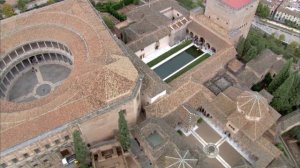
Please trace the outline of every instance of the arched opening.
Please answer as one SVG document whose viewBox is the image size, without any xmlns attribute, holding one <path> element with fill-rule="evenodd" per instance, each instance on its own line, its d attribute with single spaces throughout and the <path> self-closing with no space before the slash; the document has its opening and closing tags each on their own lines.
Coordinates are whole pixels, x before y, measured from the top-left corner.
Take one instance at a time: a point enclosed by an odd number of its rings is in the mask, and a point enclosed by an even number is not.
<svg viewBox="0 0 300 168">
<path fill-rule="evenodd" d="M 201 46 L 202 45 L 205 43 L 205 39 L 202 37 L 201 36 L 199 41 Z"/>
<path fill-rule="evenodd" d="M 194 35 L 193 32 L 190 32 L 190 36 L 192 39 Z"/>
<path fill-rule="evenodd" d="M 216 53 L 216 50 L 213 46 L 211 49 L 213 53 Z"/>
<path fill-rule="evenodd" d="M 196 35 L 195 34 L 194 41 L 198 41 L 198 36 Z"/>
<path fill-rule="evenodd" d="M 207 50 L 208 49 L 212 48 L 211 47 L 209 43 L 206 43 Z"/>
</svg>

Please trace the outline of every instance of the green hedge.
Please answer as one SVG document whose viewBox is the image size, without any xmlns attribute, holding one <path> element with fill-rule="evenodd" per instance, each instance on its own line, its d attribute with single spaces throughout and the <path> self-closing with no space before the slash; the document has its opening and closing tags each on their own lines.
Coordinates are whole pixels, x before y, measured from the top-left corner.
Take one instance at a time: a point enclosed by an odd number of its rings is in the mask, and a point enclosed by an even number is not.
<svg viewBox="0 0 300 168">
<path fill-rule="evenodd" d="M 204 55 L 200 58 L 189 65 L 172 76 L 166 80 L 164 81 L 167 83 L 171 82 L 172 81 L 183 74 L 191 69 L 203 61 L 209 57 L 210 57 L 210 53 L 209 55 L 208 53 Z"/>
<path fill-rule="evenodd" d="M 198 125 L 199 124 L 204 120 L 200 117 L 198 120 L 197 120 Z"/>
<path fill-rule="evenodd" d="M 124 5 L 123 1 L 119 1 L 121 2 L 115 2 L 101 3 L 97 3 L 95 6 L 96 9 L 101 12 L 107 12 L 109 13 L 117 19 L 121 21 L 125 21 L 127 19 L 126 15 L 125 15 L 121 13 L 117 12 L 117 10 L 121 9 Z"/>
<path fill-rule="evenodd" d="M 180 50 L 192 43 L 192 41 L 190 40 L 189 40 L 182 42 L 182 43 L 170 50 L 160 56 L 146 64 L 150 67 L 152 67 L 160 62 L 165 59 L 169 57 Z"/>
</svg>

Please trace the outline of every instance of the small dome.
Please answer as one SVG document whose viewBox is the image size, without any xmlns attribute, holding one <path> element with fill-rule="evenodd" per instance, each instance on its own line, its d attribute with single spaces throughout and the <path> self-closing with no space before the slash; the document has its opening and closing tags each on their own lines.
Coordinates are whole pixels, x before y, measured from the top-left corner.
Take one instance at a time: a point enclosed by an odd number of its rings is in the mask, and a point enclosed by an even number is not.
<svg viewBox="0 0 300 168">
<path fill-rule="evenodd" d="M 264 116 L 268 113 L 269 109 L 268 100 L 263 97 L 256 92 L 248 91 L 244 91 L 244 92 L 240 94 L 237 98 L 237 107 L 238 111 L 244 114 L 246 119 L 249 120 L 254 121 L 258 121 Z"/>
</svg>

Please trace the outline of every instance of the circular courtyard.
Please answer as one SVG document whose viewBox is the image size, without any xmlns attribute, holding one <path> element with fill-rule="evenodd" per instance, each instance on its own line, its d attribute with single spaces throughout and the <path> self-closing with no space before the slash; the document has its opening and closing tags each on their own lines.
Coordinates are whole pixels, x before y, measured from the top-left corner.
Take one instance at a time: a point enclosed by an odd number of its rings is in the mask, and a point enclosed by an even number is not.
<svg viewBox="0 0 300 168">
<path fill-rule="evenodd" d="M 0 92 L 1 98 L 9 101 L 20 102 L 27 102 L 44 97 L 48 95 L 68 77 L 71 72 L 72 66 L 73 65 L 72 56 L 70 51 L 67 46 L 58 42 L 50 41 L 39 41 L 21 45 L 15 49 L 11 50 L 11 52 L 3 57 L 0 62 L 6 66 L 1 68 L 5 70 L 1 73 Z"/>
</svg>

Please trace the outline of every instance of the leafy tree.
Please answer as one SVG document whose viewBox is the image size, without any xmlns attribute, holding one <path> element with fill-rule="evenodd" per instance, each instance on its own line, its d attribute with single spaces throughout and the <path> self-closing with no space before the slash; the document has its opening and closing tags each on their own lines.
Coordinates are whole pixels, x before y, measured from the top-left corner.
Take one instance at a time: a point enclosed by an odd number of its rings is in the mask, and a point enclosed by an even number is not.
<svg viewBox="0 0 300 168">
<path fill-rule="evenodd" d="M 127 122 L 124 115 L 125 111 L 123 110 L 119 112 L 119 121 L 118 119 L 119 128 L 118 137 L 121 145 L 123 149 L 123 150 L 127 151 L 129 149 L 130 145 L 130 136 L 128 127 Z"/>
<path fill-rule="evenodd" d="M 127 5 L 134 3 L 133 2 L 133 0 L 123 0 L 124 4 Z"/>
<path fill-rule="evenodd" d="M 299 43 L 295 41 L 291 41 L 293 42 L 289 43 L 287 47 L 289 48 L 293 48 L 294 49 L 299 48 Z"/>
<path fill-rule="evenodd" d="M 7 17 L 13 16 L 15 14 L 14 10 L 12 6 L 8 4 L 3 4 L 2 9 L 3 14 Z"/>
<path fill-rule="evenodd" d="M 242 58 L 242 59 L 244 62 L 248 62 L 252 59 L 256 57 L 258 53 L 257 52 L 257 48 L 255 46 L 251 46 L 250 48 Z"/>
<path fill-rule="evenodd" d="M 104 16 L 103 19 L 105 23 L 109 29 L 113 30 L 114 26 L 114 24 L 110 18 L 106 16 Z"/>
<path fill-rule="evenodd" d="M 244 48 L 242 56 L 244 56 L 251 47 L 252 46 L 251 43 L 249 39 L 250 37 L 245 40 Z"/>
<path fill-rule="evenodd" d="M 295 71 L 297 72 L 294 72 L 295 77 L 293 85 L 291 89 L 291 92 L 292 94 L 290 98 L 290 103 L 292 107 L 300 105 L 300 71 Z"/>
<path fill-rule="evenodd" d="M 4 0 L 0 0 L 0 4 L 3 4 L 7 1 Z"/>
<path fill-rule="evenodd" d="M 292 137 L 296 138 L 300 143 L 300 127 L 295 127 L 291 129 L 291 133 Z"/>
<path fill-rule="evenodd" d="M 293 100 L 294 96 L 295 93 L 291 93 L 294 89 L 295 81 L 297 84 L 297 73 L 295 72 L 286 79 L 282 85 L 273 93 L 274 97 L 271 103 L 271 104 L 276 110 L 284 113 L 284 114 L 291 111 L 295 101 Z"/>
<path fill-rule="evenodd" d="M 27 0 L 18 0 L 17 2 L 17 6 L 19 10 L 23 12 L 26 11 L 27 7 L 26 8 Z"/>
<path fill-rule="evenodd" d="M 48 0 L 47 3 L 49 5 L 55 3 L 55 0 Z"/>
<path fill-rule="evenodd" d="M 266 5 L 261 4 L 263 3 L 259 3 L 259 4 L 256 11 L 256 15 L 263 18 L 267 18 L 269 16 L 270 12 L 270 10 L 268 6 Z"/>
<path fill-rule="evenodd" d="M 292 63 L 292 59 L 289 59 L 281 69 L 277 75 L 275 77 L 268 87 L 267 90 L 271 93 L 273 93 L 279 86 L 283 84 L 285 80 L 289 77 L 290 72 Z"/>
<path fill-rule="evenodd" d="M 284 34 L 280 34 L 279 39 L 280 41 L 284 41 L 285 39 L 285 35 Z"/>
<path fill-rule="evenodd" d="M 86 163 L 87 158 L 88 154 L 88 150 L 85 144 L 82 139 L 79 131 L 77 130 L 73 132 L 73 138 L 74 146 L 76 157 L 76 158 L 79 162 L 80 164 L 80 168 L 86 168 L 88 167 Z"/>
<path fill-rule="evenodd" d="M 236 47 L 237 53 L 238 53 L 238 57 L 241 57 L 243 53 L 245 42 L 245 38 L 244 37 L 240 37 L 239 41 Z"/>
<path fill-rule="evenodd" d="M 140 2 L 140 0 L 133 0 L 133 4 L 138 5 Z"/>
<path fill-rule="evenodd" d="M 290 27 L 300 30 L 300 26 L 296 24 L 298 23 L 296 21 L 292 21 L 285 19 L 285 20 L 284 24 Z"/>
</svg>

